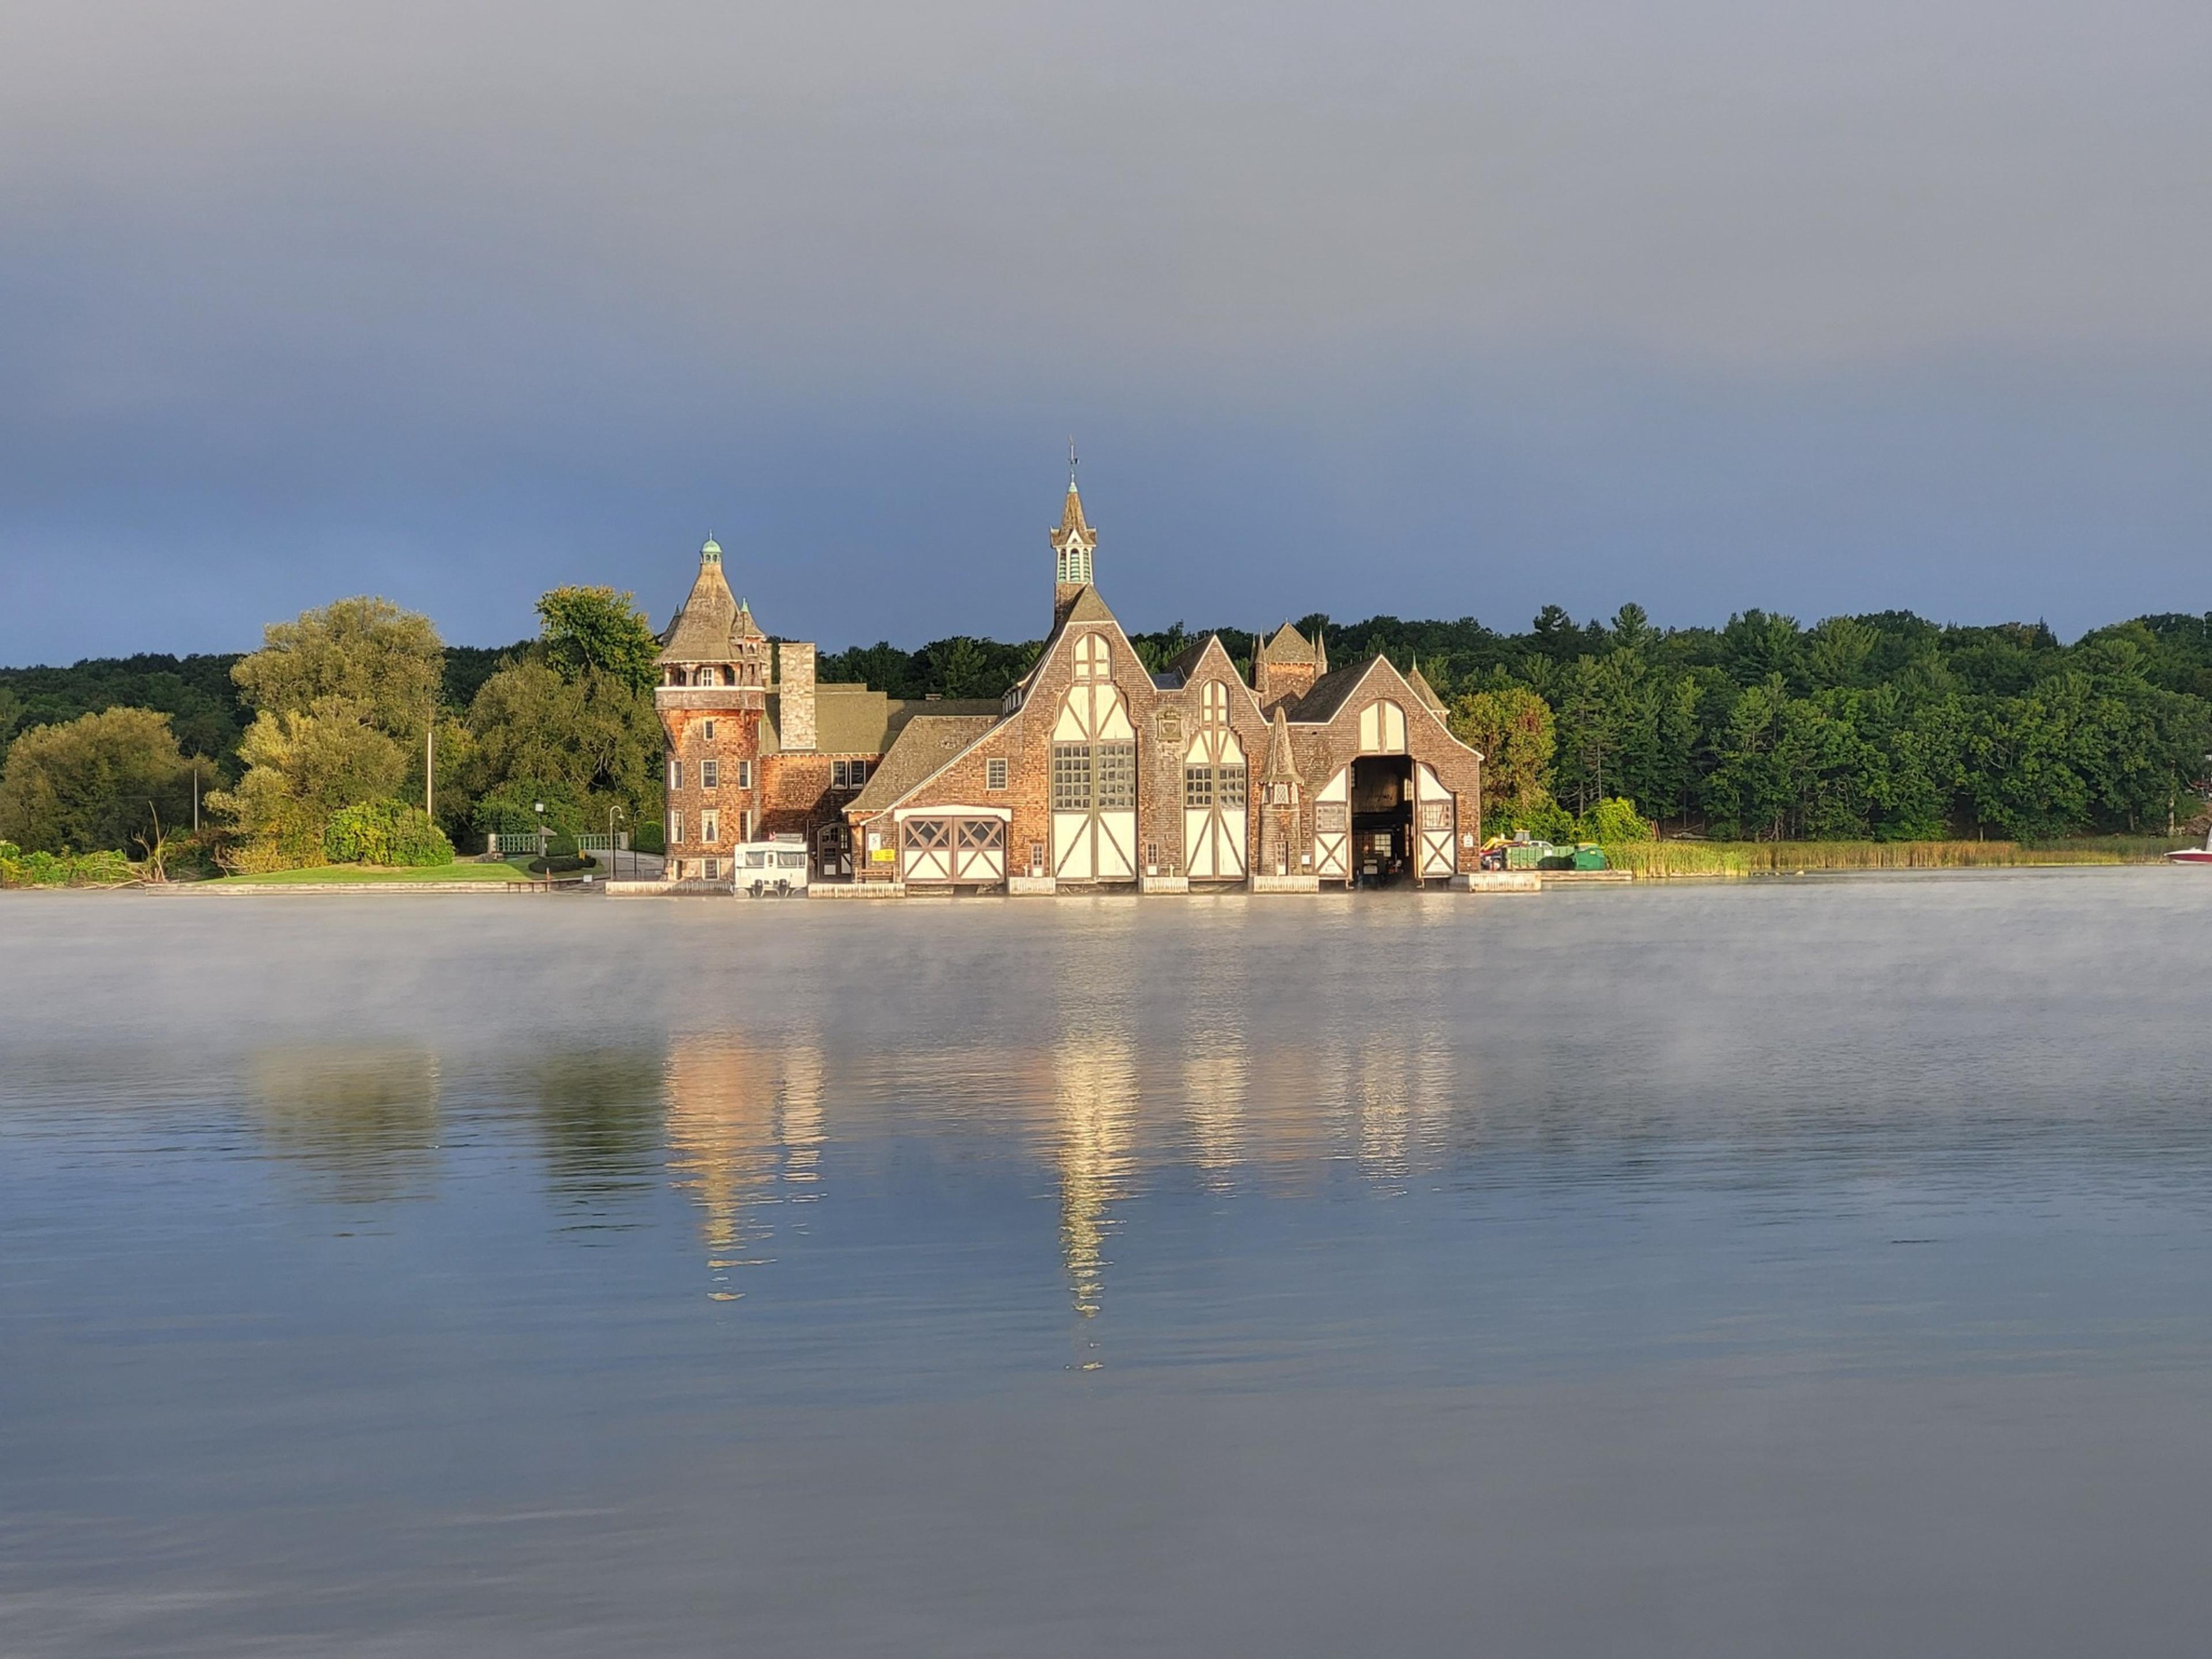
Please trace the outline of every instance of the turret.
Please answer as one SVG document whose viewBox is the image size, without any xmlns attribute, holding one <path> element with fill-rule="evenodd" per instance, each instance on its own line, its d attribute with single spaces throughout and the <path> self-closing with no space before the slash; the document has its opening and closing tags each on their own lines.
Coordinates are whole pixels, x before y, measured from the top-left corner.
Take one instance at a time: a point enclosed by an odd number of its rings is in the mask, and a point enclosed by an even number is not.
<svg viewBox="0 0 2212 1659">
<path fill-rule="evenodd" d="M 1097 542 L 1096 532 L 1086 522 L 1072 465 L 1060 525 L 1048 534 L 1055 555 L 1054 621 L 1056 627 L 1082 590 L 1093 583 L 1092 556 Z"/>
</svg>

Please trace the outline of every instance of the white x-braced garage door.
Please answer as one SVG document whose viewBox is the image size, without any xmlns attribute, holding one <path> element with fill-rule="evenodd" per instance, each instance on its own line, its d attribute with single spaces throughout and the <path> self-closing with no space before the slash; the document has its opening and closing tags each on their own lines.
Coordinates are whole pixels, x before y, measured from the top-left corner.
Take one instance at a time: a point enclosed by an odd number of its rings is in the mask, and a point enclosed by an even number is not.
<svg viewBox="0 0 2212 1659">
<path fill-rule="evenodd" d="M 1006 880 L 1006 824 L 997 817 L 972 817 L 951 814 L 908 817 L 900 828 L 901 878 L 908 885 L 1000 885 Z"/>
</svg>

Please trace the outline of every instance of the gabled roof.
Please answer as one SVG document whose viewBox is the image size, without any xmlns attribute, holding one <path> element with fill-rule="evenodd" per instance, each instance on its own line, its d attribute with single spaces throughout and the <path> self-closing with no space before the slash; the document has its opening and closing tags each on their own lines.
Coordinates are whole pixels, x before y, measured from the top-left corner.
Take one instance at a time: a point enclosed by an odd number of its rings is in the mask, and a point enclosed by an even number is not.
<svg viewBox="0 0 2212 1659">
<path fill-rule="evenodd" d="M 1301 724 L 1322 724 L 1334 717 L 1377 664 L 1387 660 L 1379 656 L 1368 661 L 1322 676 L 1291 707 L 1291 716 Z"/>
<path fill-rule="evenodd" d="M 1000 704 L 994 701 L 909 699 L 891 699 L 882 692 L 857 683 L 829 682 L 816 687 L 816 753 L 829 756 L 875 757 L 885 755 L 900 732 L 918 714 L 998 716 Z M 781 694 L 769 695 L 760 751 L 763 756 L 783 753 Z"/>
<path fill-rule="evenodd" d="M 1113 613 L 1092 585 L 1085 584 L 1055 620 L 1054 626 L 1041 647 L 1034 662 L 1011 690 L 1011 694 L 1024 702 L 1030 685 L 1069 629 L 1079 623 L 1103 623 L 1111 626 L 1127 645 L 1127 637 Z"/>
<path fill-rule="evenodd" d="M 1298 665 L 1316 663 L 1316 647 L 1287 620 L 1273 637 L 1266 641 L 1261 649 L 1262 659 L 1270 664 Z"/>
<path fill-rule="evenodd" d="M 1000 722 L 995 714 L 920 714 L 910 716 L 857 797 L 849 805 L 846 811 L 872 815 L 887 810 L 957 757 Z"/>
</svg>

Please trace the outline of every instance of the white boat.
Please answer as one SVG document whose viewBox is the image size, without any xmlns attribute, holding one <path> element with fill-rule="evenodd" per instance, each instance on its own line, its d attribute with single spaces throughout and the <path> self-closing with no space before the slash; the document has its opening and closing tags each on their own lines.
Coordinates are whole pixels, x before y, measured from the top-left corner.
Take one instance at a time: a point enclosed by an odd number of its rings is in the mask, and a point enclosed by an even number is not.
<svg viewBox="0 0 2212 1659">
<path fill-rule="evenodd" d="M 2168 861 L 2185 865 L 2203 865 L 2212 866 L 2212 833 L 2209 833 L 2205 847 L 2170 851 L 2164 855 Z"/>
</svg>

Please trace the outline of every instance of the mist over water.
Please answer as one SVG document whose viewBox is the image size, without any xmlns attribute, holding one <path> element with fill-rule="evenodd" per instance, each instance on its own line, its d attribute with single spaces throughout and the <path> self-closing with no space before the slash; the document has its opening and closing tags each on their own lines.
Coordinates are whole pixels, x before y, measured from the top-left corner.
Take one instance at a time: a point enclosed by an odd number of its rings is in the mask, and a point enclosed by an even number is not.
<svg viewBox="0 0 2212 1659">
<path fill-rule="evenodd" d="M 2202 1638 L 2203 1494 L 2212 1474 L 2212 1027 L 2202 1012 L 2212 882 L 2160 868 L 1562 891 L 1530 900 L 1407 896 L 817 905 L 483 898 L 16 895 L 0 902 L 0 1650 L 11 1656 L 1197 1653 L 2172 1654 Z"/>
</svg>

